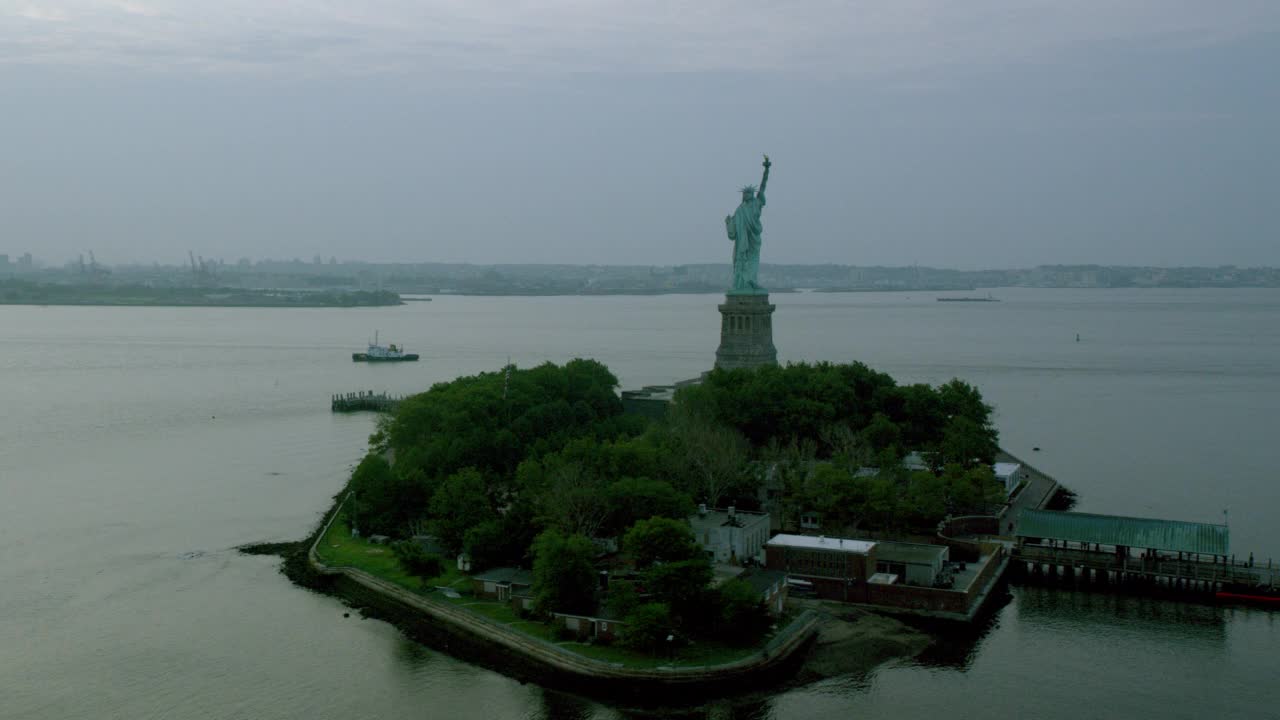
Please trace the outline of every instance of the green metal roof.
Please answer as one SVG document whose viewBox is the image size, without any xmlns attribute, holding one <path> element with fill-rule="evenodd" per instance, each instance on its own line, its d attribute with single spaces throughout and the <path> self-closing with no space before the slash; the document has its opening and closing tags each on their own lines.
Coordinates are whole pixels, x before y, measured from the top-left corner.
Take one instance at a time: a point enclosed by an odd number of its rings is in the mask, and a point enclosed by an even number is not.
<svg viewBox="0 0 1280 720">
<path fill-rule="evenodd" d="M 1167 520 L 1028 509 L 1021 512 L 1017 526 L 1017 536 L 1127 547 L 1223 556 L 1229 555 L 1229 528 L 1223 525 Z"/>
</svg>

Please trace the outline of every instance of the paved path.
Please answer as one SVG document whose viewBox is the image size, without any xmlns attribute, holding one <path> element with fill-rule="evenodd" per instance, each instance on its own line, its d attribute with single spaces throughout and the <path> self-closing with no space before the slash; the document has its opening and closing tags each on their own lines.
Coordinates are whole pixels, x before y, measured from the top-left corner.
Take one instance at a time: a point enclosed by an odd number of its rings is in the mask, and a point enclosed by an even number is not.
<svg viewBox="0 0 1280 720">
<path fill-rule="evenodd" d="M 1015 533 L 1017 520 L 1023 509 L 1043 509 L 1059 486 L 1053 478 L 1030 465 L 1023 460 L 1001 450 L 996 460 L 1003 462 L 1015 462 L 1021 464 L 1028 482 L 1011 504 L 1000 515 L 1000 530 L 1002 534 L 1012 537 Z"/>
</svg>

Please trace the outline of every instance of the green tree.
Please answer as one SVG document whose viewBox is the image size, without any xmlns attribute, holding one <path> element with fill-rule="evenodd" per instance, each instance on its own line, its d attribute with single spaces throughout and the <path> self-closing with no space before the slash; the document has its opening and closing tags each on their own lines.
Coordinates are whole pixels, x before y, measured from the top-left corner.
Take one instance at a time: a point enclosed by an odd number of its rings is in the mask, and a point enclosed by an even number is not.
<svg viewBox="0 0 1280 720">
<path fill-rule="evenodd" d="M 882 528 L 895 526 L 898 517 L 899 505 L 899 486 L 892 479 L 879 475 L 865 479 L 865 488 L 866 496 L 865 513 L 867 518 L 875 525 Z"/>
<path fill-rule="evenodd" d="M 907 491 L 902 499 L 901 510 L 910 524 L 920 528 L 932 527 L 947 514 L 949 498 L 949 483 L 946 479 L 927 471 L 918 471 L 911 474 L 908 483 Z"/>
<path fill-rule="evenodd" d="M 646 603 L 636 607 L 633 611 L 624 617 L 624 623 L 620 632 L 620 642 L 626 647 L 642 651 L 655 652 L 667 644 L 666 638 L 672 633 L 670 610 L 664 603 Z"/>
<path fill-rule="evenodd" d="M 427 475 L 447 476 L 467 467 L 476 468 L 485 479 L 495 484 L 510 478 L 521 459 L 557 450 L 571 439 L 595 432 L 597 426 L 618 429 L 635 428 L 635 420 L 621 421 L 616 427 L 609 424 L 622 413 L 621 402 L 614 390 L 618 380 L 599 362 L 577 359 L 560 366 L 548 363 L 529 369 L 506 368 L 435 385 L 426 392 L 410 397 L 400 404 L 393 418 L 382 425 L 379 432 L 387 447 L 396 451 L 399 458 L 410 458 Z"/>
<path fill-rule="evenodd" d="M 548 483 L 540 497 L 540 510 L 547 523 L 570 535 L 579 534 L 589 537 L 597 537 L 609 514 L 609 506 L 605 488 L 601 480 L 576 462 L 566 462 L 560 461 L 548 471 Z"/>
<path fill-rule="evenodd" d="M 442 563 L 439 556 L 429 553 L 415 541 L 402 541 L 394 544 L 392 549 L 397 559 L 403 568 L 411 574 L 424 579 L 437 578 L 442 572 Z"/>
<path fill-rule="evenodd" d="M 685 560 L 652 565 L 643 572 L 645 588 L 656 598 L 669 606 L 673 616 L 686 623 L 705 616 L 709 605 L 715 600 L 708 591 L 712 575 L 710 563 L 704 555 Z"/>
<path fill-rule="evenodd" d="M 354 493 L 352 504 L 347 510 L 348 519 L 351 524 L 365 534 L 403 535 L 408 525 L 422 513 L 430 499 L 432 493 L 429 483 L 419 476 L 402 474 L 392 470 L 384 456 L 377 453 L 370 453 L 361 461 L 353 472 L 349 487 Z"/>
<path fill-rule="evenodd" d="M 640 598 L 635 586 L 634 582 L 626 580 L 613 580 L 609 584 L 606 607 L 615 617 L 624 617 L 630 614 L 640 603 Z"/>
<path fill-rule="evenodd" d="M 512 551 L 502 520 L 490 519 L 481 522 L 465 531 L 463 545 L 464 549 L 470 557 L 473 572 L 478 572 L 482 570 L 507 564 Z"/>
<path fill-rule="evenodd" d="M 467 531 L 484 522 L 495 518 L 495 514 L 489 504 L 483 479 L 478 470 L 469 467 L 446 478 L 432 498 L 430 506 L 432 519 L 430 525 L 434 535 L 443 547 L 455 554 L 463 550 Z"/>
<path fill-rule="evenodd" d="M 710 562 L 695 541 L 692 532 L 686 522 L 656 517 L 637 522 L 624 537 L 623 547 L 633 558 L 641 571 L 645 589 L 668 606 L 675 617 L 685 620 L 697 617 L 704 610 L 707 603 L 707 588 L 712 576 Z"/>
<path fill-rule="evenodd" d="M 864 428 L 863 434 L 869 446 L 877 451 L 888 449 L 895 449 L 901 446 L 902 438 L 902 433 L 899 427 L 886 415 L 882 413 L 876 413 L 870 423 Z"/>
<path fill-rule="evenodd" d="M 914 384 L 898 388 L 889 404 L 889 415 L 897 420 L 903 432 L 903 446 L 915 450 L 934 447 L 939 442 L 946 419 L 938 393 L 934 388 L 926 384 Z"/>
<path fill-rule="evenodd" d="M 621 534 L 641 520 L 657 517 L 684 519 L 693 514 L 695 507 L 688 495 L 677 490 L 668 482 L 642 477 L 627 477 L 610 484 L 606 490 L 608 509 L 607 529 L 612 536 Z"/>
<path fill-rule="evenodd" d="M 719 613 L 717 625 L 718 634 L 734 644 L 753 644 L 770 624 L 770 619 L 759 593 L 746 581 L 739 579 L 733 579 L 722 584 L 716 590 L 716 603 L 719 608 Z"/>
<path fill-rule="evenodd" d="M 683 561 L 700 556 L 702 551 L 695 541 L 692 530 L 685 521 L 659 517 L 637 521 L 623 538 L 622 548 L 630 554 L 639 568 L 646 568 L 656 563 L 667 563 Z"/>
<path fill-rule="evenodd" d="M 992 463 L 998 448 L 994 430 L 979 424 L 967 416 L 956 415 L 947 422 L 940 447 L 943 458 L 946 463 L 955 463 L 967 467 L 978 465 L 988 465 Z"/>
<path fill-rule="evenodd" d="M 559 611 L 573 613 L 591 612 L 594 608 L 597 578 L 593 562 L 595 550 L 590 540 L 582 535 L 565 536 L 557 530 L 546 530 L 536 538 L 533 544 L 533 589 L 536 610 L 540 613 Z"/>
<path fill-rule="evenodd" d="M 954 379 L 938 387 L 938 395 L 941 412 L 948 417 L 966 417 L 981 427 L 989 424 L 992 409 L 990 405 L 986 404 L 977 388 L 959 379 Z"/>
<path fill-rule="evenodd" d="M 1004 500 L 1004 491 L 990 467 L 980 466 L 967 468 L 957 463 L 953 463 L 944 467 L 943 480 L 947 483 L 948 501 L 948 509 L 952 514 L 987 513 Z"/>
<path fill-rule="evenodd" d="M 717 506 L 722 498 L 744 489 L 750 479 L 746 469 L 749 445 L 744 437 L 735 429 L 698 415 L 677 403 L 668 413 L 675 450 L 678 454 L 687 488 L 696 499 L 713 507 Z"/>
</svg>

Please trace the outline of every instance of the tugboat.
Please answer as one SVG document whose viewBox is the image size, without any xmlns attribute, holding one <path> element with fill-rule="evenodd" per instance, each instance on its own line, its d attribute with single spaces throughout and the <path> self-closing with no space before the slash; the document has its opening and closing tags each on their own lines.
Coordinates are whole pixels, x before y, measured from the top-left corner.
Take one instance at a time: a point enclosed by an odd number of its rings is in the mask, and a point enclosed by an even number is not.
<svg viewBox="0 0 1280 720">
<path fill-rule="evenodd" d="M 357 362 L 394 362 L 415 361 L 419 360 L 419 355 L 415 353 L 405 353 L 402 347 L 398 347 L 394 344 L 384 346 L 377 344 L 377 334 L 375 331 L 375 339 L 367 347 L 366 353 L 352 353 L 352 361 Z"/>
</svg>

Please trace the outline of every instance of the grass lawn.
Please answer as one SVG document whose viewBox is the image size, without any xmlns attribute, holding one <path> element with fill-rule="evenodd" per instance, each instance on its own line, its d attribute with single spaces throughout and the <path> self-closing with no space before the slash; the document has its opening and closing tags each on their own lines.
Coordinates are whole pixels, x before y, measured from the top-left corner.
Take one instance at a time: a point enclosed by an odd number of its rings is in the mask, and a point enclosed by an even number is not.
<svg viewBox="0 0 1280 720">
<path fill-rule="evenodd" d="M 372 544 L 363 538 L 353 538 L 344 518 L 338 518 L 331 526 L 316 548 L 317 555 L 324 564 L 336 567 L 352 567 L 357 568 L 416 592 L 428 592 L 438 586 L 448 586 L 462 593 L 469 592 L 468 578 L 456 568 L 455 564 L 442 559 L 443 573 L 438 577 L 424 580 L 408 573 L 402 567 L 389 546 Z"/>
</svg>

